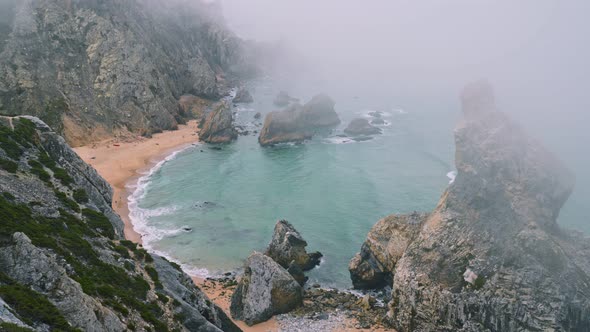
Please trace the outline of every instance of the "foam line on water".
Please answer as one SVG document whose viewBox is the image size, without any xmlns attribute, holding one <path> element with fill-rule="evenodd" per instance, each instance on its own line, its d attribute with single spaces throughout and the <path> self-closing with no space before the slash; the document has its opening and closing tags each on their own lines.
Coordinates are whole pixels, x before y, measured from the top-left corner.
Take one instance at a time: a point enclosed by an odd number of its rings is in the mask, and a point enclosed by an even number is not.
<svg viewBox="0 0 590 332">
<path fill-rule="evenodd" d="M 132 191 L 128 198 L 129 218 L 133 228 L 137 233 L 141 235 L 143 247 L 151 253 L 154 253 L 180 265 L 185 272 L 191 275 L 205 278 L 209 276 L 209 270 L 182 263 L 173 257 L 170 253 L 158 250 L 153 247 L 153 243 L 167 237 L 172 237 L 187 232 L 186 226 L 174 229 L 162 229 L 149 224 L 150 217 L 162 216 L 172 214 L 180 207 L 176 206 L 167 206 L 154 209 L 147 209 L 139 207 L 139 203 L 146 195 L 152 176 L 164 166 L 168 162 L 175 159 L 180 153 L 194 146 L 195 145 L 189 145 L 173 152 L 157 163 L 147 171 L 140 176 L 135 183 L 125 186 Z"/>
</svg>

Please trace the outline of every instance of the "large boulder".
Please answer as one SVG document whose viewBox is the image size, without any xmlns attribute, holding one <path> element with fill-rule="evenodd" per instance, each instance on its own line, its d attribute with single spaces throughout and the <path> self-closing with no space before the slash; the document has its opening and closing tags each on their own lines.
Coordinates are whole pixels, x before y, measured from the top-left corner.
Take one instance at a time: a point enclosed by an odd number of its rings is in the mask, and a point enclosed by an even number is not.
<svg viewBox="0 0 590 332">
<path fill-rule="evenodd" d="M 357 118 L 352 120 L 349 124 L 344 130 L 345 133 L 353 136 L 362 135 L 369 136 L 367 135 L 381 134 L 381 129 L 374 126 L 370 124 L 368 120 L 363 118 Z"/>
<path fill-rule="evenodd" d="M 238 133 L 234 127 L 232 111 L 227 102 L 221 102 L 216 106 L 206 118 L 199 133 L 200 140 L 209 143 L 227 143 L 237 139 Z"/>
<path fill-rule="evenodd" d="M 361 248 L 361 252 L 356 254 L 349 264 L 349 270 L 352 282 L 354 287 L 360 289 L 367 289 L 380 288 L 391 284 L 393 279 L 393 274 L 397 261 L 401 258 L 407 247 L 415 238 L 418 234 L 421 226 L 429 215 L 422 213 L 413 213 L 406 215 L 391 215 L 382 219 L 373 226 Z"/>
<path fill-rule="evenodd" d="M 233 98 L 232 102 L 235 103 L 251 103 L 254 101 L 252 96 L 251 95 L 248 90 L 242 87 L 243 88 L 238 89 L 238 90 L 235 97 Z"/>
<path fill-rule="evenodd" d="M 307 243 L 296 229 L 287 220 L 279 220 L 275 226 L 273 236 L 265 253 L 284 268 L 289 268 L 292 262 L 296 264 L 304 271 L 310 270 L 320 263 L 320 260 L 323 254 L 316 252 L 309 254 L 306 250 Z"/>
<path fill-rule="evenodd" d="M 244 321 L 250 326 L 270 319 L 274 315 L 288 312 L 303 304 L 303 290 L 299 283 L 282 267 L 269 257 L 255 251 L 246 261 L 244 274 L 240 280 L 231 298 L 230 312 L 233 318 Z"/>
<path fill-rule="evenodd" d="M 303 106 L 303 114 L 306 125 L 317 128 L 337 126 L 341 122 L 334 108 L 335 103 L 332 98 L 324 94 L 320 94 L 315 96 Z"/>
<path fill-rule="evenodd" d="M 529 137 L 524 130 L 496 108 L 492 88 L 487 82 L 477 82 L 466 87 L 462 95 L 464 119 L 455 131 L 457 177 L 441 198 L 436 208 L 423 222 L 418 235 L 411 241 L 395 264 L 393 272 L 392 297 L 387 318 L 398 331 L 433 330 L 492 331 L 554 330 L 587 331 L 590 323 L 590 238 L 560 229 L 556 221 L 559 211 L 571 192 L 575 180 L 569 170 L 537 141 Z M 393 264 L 397 255 L 388 263 Z"/>
<path fill-rule="evenodd" d="M 315 133 L 336 125 L 340 123 L 337 113 L 334 110 L 334 103 L 332 99 L 325 95 L 321 94 L 312 98 L 312 100 L 302 106 L 298 103 L 291 103 L 284 111 L 275 111 L 266 115 L 263 127 L 259 136 L 259 143 L 264 146 L 290 142 L 299 143 L 312 138 Z"/>
</svg>

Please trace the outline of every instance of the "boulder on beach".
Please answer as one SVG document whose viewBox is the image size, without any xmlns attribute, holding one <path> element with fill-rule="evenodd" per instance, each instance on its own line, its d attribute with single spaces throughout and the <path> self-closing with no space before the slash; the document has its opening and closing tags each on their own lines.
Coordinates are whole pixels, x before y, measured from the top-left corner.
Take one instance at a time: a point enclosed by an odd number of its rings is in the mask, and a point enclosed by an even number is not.
<svg viewBox="0 0 590 332">
<path fill-rule="evenodd" d="M 361 118 L 357 118 L 352 120 L 349 124 L 344 130 L 345 133 L 351 135 L 372 135 L 381 133 L 381 129 L 376 127 L 372 126 L 367 119 Z"/>
<path fill-rule="evenodd" d="M 259 142 L 262 146 L 266 146 L 281 143 L 292 142 L 299 143 L 311 138 L 317 132 L 336 125 L 340 123 L 340 119 L 334 109 L 334 102 L 328 95 L 320 94 L 312 98 L 309 102 L 302 106 L 298 103 L 293 103 L 284 110 L 272 112 L 266 115 L 263 128 L 260 133 Z"/>
<path fill-rule="evenodd" d="M 319 265 L 322 254 L 318 252 L 311 253 L 307 253 L 306 249 L 307 243 L 300 234 L 293 226 L 292 224 L 285 220 L 279 220 L 275 226 L 273 236 L 265 253 L 275 261 L 285 268 L 289 268 L 293 261 L 304 271 L 310 270 L 316 266 Z"/>
<path fill-rule="evenodd" d="M 248 90 L 242 87 L 243 88 L 239 88 L 235 96 L 232 101 L 234 103 L 251 103 L 254 101 L 252 96 L 251 95 Z"/>
<path fill-rule="evenodd" d="M 291 97 L 288 93 L 284 91 L 280 91 L 272 103 L 276 106 L 283 107 L 287 106 L 292 103 L 298 101 L 298 99 L 296 98 Z"/>
<path fill-rule="evenodd" d="M 200 140 L 209 143 L 227 143 L 237 139 L 238 134 L 233 124 L 233 117 L 231 109 L 227 102 L 222 102 L 215 106 L 215 107 L 206 118 L 199 133 Z"/>
<path fill-rule="evenodd" d="M 246 261 L 244 274 L 240 280 L 231 298 L 230 313 L 234 319 L 241 320 L 250 326 L 270 319 L 273 315 L 286 313 L 303 304 L 303 290 L 299 283 L 282 267 L 269 257 L 257 252 L 253 252 Z"/>
</svg>

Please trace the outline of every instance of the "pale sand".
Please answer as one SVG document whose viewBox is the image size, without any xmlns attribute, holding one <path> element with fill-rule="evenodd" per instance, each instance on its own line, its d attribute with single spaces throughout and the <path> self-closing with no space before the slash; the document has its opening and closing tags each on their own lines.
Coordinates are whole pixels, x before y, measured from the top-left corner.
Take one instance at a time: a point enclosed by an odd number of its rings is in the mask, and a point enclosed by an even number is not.
<svg viewBox="0 0 590 332">
<path fill-rule="evenodd" d="M 172 152 L 190 144 L 198 142 L 198 131 L 197 124 L 194 120 L 185 125 L 180 125 L 178 130 L 154 134 L 152 138 L 134 137 L 114 138 L 90 145 L 74 148 L 75 152 L 87 163 L 94 167 L 98 172 L 113 188 L 113 208 L 121 217 L 125 224 L 124 233 L 126 239 L 141 244 L 141 235 L 135 232 L 129 218 L 128 201 L 129 192 L 126 185 L 137 180 L 143 171 L 148 170 Z M 230 316 L 229 311 L 229 298 L 231 294 L 226 290 L 227 294 L 221 295 L 224 290 L 217 282 L 215 287 L 209 287 L 206 280 L 193 277 L 195 284 L 201 288 L 210 299 Z M 279 331 L 278 324 L 274 318 L 266 322 L 250 327 L 240 321 L 234 321 L 244 332 L 256 332 Z"/>
</svg>

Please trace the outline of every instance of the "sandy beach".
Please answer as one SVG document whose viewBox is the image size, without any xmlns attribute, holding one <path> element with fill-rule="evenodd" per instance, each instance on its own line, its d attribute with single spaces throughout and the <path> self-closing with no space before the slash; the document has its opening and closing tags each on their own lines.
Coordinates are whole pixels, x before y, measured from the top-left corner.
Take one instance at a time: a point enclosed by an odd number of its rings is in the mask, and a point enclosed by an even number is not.
<svg viewBox="0 0 590 332">
<path fill-rule="evenodd" d="M 150 138 L 125 136 L 120 138 L 113 138 L 87 146 L 73 148 L 83 160 L 94 167 L 98 172 L 113 188 L 113 208 L 121 217 L 125 224 L 124 232 L 126 239 L 142 244 L 141 235 L 135 231 L 129 218 L 128 197 L 130 193 L 126 187 L 127 184 L 134 183 L 143 172 L 148 170 L 171 153 L 198 141 L 198 131 L 197 122 L 193 120 L 184 125 L 179 125 L 178 130 L 159 133 Z M 206 293 L 208 297 L 229 315 L 229 305 L 230 293 L 225 290 L 218 284 L 214 284 L 200 278 L 193 277 L 193 281 Z M 243 331 L 258 332 L 279 331 L 278 322 L 274 318 L 266 322 L 250 327 L 239 321 L 234 321 Z"/>
</svg>

